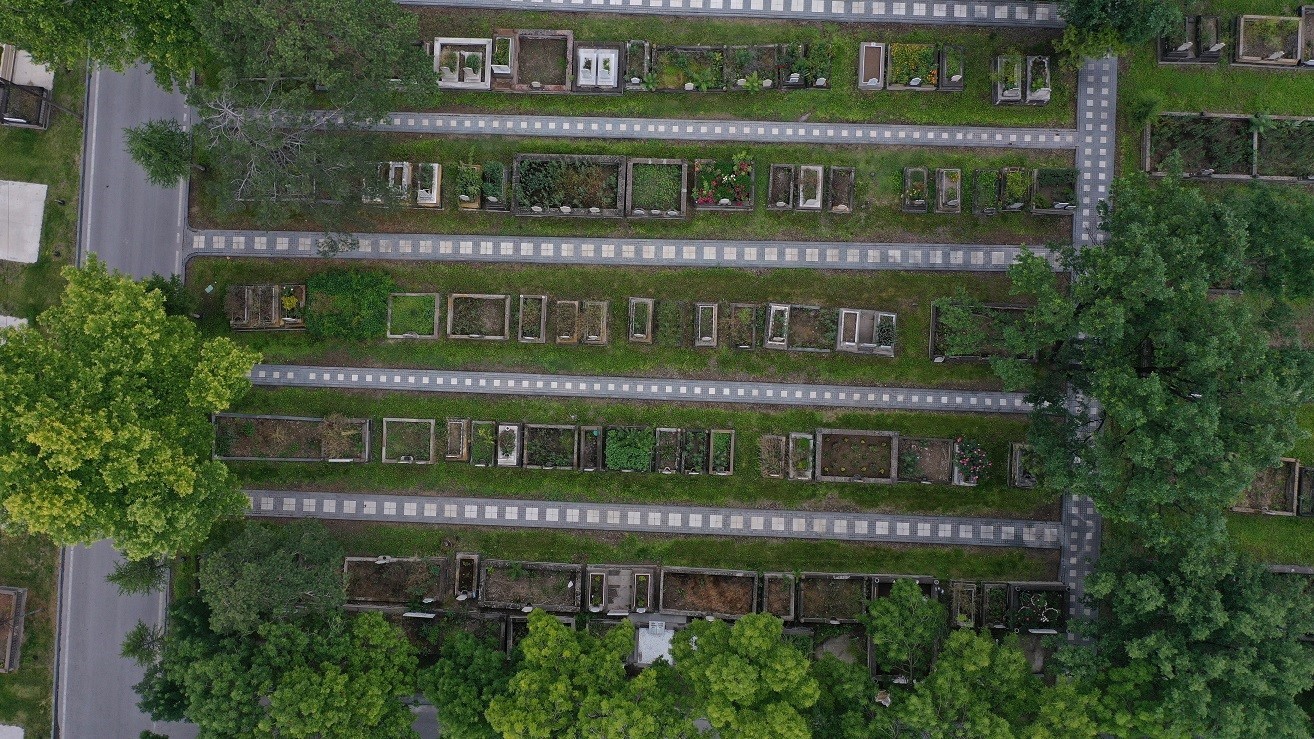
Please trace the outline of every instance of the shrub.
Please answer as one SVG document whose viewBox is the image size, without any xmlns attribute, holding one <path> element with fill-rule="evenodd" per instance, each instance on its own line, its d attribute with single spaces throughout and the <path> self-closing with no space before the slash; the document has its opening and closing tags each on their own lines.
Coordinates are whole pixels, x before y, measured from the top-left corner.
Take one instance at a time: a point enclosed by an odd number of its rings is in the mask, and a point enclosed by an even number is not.
<svg viewBox="0 0 1314 739">
<path fill-rule="evenodd" d="M 484 162 L 482 189 L 484 198 L 503 198 L 504 166 L 501 161 Z"/>
<path fill-rule="evenodd" d="M 655 440 L 654 432 L 648 428 L 630 428 L 613 428 L 606 430 L 605 455 L 607 469 L 616 470 L 629 469 L 638 470 L 647 470 L 651 469 Z"/>
<path fill-rule="evenodd" d="M 307 282 L 306 328 L 312 336 L 350 341 L 366 341 L 383 337 L 387 329 L 387 309 L 388 297 L 396 288 L 388 273 L 374 270 L 335 269 L 310 277 Z"/>
</svg>

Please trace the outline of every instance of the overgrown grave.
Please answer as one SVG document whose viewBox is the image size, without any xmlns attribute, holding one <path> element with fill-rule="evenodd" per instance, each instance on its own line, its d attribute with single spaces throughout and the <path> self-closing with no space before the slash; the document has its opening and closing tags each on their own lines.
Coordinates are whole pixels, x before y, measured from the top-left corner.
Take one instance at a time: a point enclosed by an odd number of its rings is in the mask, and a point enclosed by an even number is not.
<svg viewBox="0 0 1314 739">
<path fill-rule="evenodd" d="M 796 576 L 792 573 L 782 573 L 766 573 L 762 575 L 762 611 L 776 616 L 787 622 L 794 620 L 796 609 Z"/>
<path fill-rule="evenodd" d="M 694 187 L 693 194 L 695 210 L 708 210 L 747 211 L 753 209 L 755 188 L 753 159 L 741 151 L 728 160 L 696 159 L 694 166 Z"/>
<path fill-rule="evenodd" d="M 655 46 L 652 52 L 653 89 L 660 91 L 674 91 L 699 92 L 720 91 L 726 89 L 725 68 L 725 46 Z"/>
<path fill-rule="evenodd" d="M 903 182 L 902 211 L 909 213 L 924 213 L 928 211 L 929 194 L 927 169 L 923 167 L 906 167 L 903 171 Z"/>
<path fill-rule="evenodd" d="M 786 437 L 782 435 L 767 434 L 759 437 L 759 464 L 762 475 L 767 478 L 784 478 L 787 472 L 791 472 L 790 477 L 793 480 L 792 469 L 788 463 L 787 445 L 788 441 Z"/>
<path fill-rule="evenodd" d="M 390 339 L 425 339 L 438 337 L 440 295 L 436 293 L 389 293 L 386 336 Z"/>
<path fill-rule="evenodd" d="M 1011 595 L 1011 628 L 1016 631 L 1038 634 L 1054 635 L 1064 630 L 1066 624 L 1068 609 L 1068 587 L 1060 583 L 1010 583 L 1009 587 Z"/>
<path fill-rule="evenodd" d="M 370 419 L 352 419 L 339 415 L 324 417 L 308 417 L 222 413 L 212 416 L 215 428 L 214 459 L 234 461 L 365 462 L 369 459 L 370 437 Z"/>
<path fill-rule="evenodd" d="M 661 612 L 695 617 L 708 616 L 733 619 L 756 612 L 758 586 L 756 573 L 746 571 L 693 568 L 664 567 L 661 572 L 659 605 Z"/>
<path fill-rule="evenodd" d="M 239 331 L 260 330 L 305 330 L 304 312 L 306 300 L 306 284 L 261 284 L 256 285 L 229 285 L 225 293 L 224 308 L 231 329 Z"/>
<path fill-rule="evenodd" d="M 576 426 L 566 425 L 526 424 L 524 446 L 524 466 L 529 469 L 575 469 L 578 461 L 578 431 Z"/>
<path fill-rule="evenodd" d="M 435 421 L 431 419 L 383 418 L 382 462 L 389 463 L 431 464 L 434 460 L 435 440 Z"/>
<path fill-rule="evenodd" d="M 641 427 L 607 427 L 603 446 L 606 469 L 613 471 L 634 472 L 649 472 L 653 470 L 656 440 L 653 429 Z"/>
<path fill-rule="evenodd" d="M 700 475 L 708 472 L 710 459 L 710 435 L 707 430 L 697 429 L 685 429 L 680 434 L 681 451 L 679 459 L 680 472 L 689 475 Z"/>
<path fill-rule="evenodd" d="M 626 190 L 626 170 L 624 157 L 603 155 L 577 155 L 517 154 L 513 164 L 513 214 L 525 216 L 620 217 L 626 212 L 623 200 Z"/>
<path fill-rule="evenodd" d="M 520 343 L 545 343 L 547 339 L 548 323 L 548 310 L 549 298 L 545 295 L 520 295 L 519 300 L 517 338 Z"/>
<path fill-rule="evenodd" d="M 348 603 L 357 604 L 403 605 L 422 604 L 432 608 L 440 608 L 447 592 L 444 582 L 444 559 L 436 557 L 419 557 L 397 558 L 389 556 L 374 557 L 344 557 L 344 573 Z"/>
<path fill-rule="evenodd" d="M 497 424 L 496 451 L 496 463 L 498 467 L 519 467 L 521 463 L 521 445 L 523 430 L 522 424 L 502 422 Z"/>
<path fill-rule="evenodd" d="M 953 440 L 947 439 L 900 437 L 898 449 L 898 481 L 903 482 L 911 482 L 948 485 L 953 481 Z"/>
<path fill-rule="evenodd" d="M 848 214 L 853 212 L 855 192 L 855 169 L 851 167 L 837 167 L 833 166 L 828 169 L 829 210 L 833 214 Z"/>
<path fill-rule="evenodd" d="M 954 298 L 942 298 L 932 302 L 930 325 L 930 355 L 934 361 L 986 361 L 991 357 L 1008 357 L 1012 356 L 1004 345 L 1004 332 L 1007 326 L 1022 319 L 1028 309 L 1022 306 L 979 304 Z"/>
<path fill-rule="evenodd" d="M 1251 125 L 1249 117 L 1242 115 L 1162 114 L 1145 127 L 1144 157 L 1146 169 L 1156 174 L 1164 174 L 1164 163 L 1173 155 L 1179 156 L 1183 171 L 1193 175 L 1237 179 L 1250 178 L 1254 173 L 1256 134 Z"/>
<path fill-rule="evenodd" d="M 580 610 L 582 597 L 582 568 L 578 565 L 500 560 L 484 560 L 481 565 L 479 603 L 481 607 L 519 610 L 530 607 L 558 613 L 572 613 Z"/>
<path fill-rule="evenodd" d="M 1247 488 L 1241 492 L 1232 510 L 1247 513 L 1263 513 L 1273 515 L 1297 515 L 1297 498 L 1301 467 L 1300 461 L 1293 458 L 1282 458 L 1279 464 L 1261 471 Z"/>
<path fill-rule="evenodd" d="M 454 293 L 448 296 L 447 321 L 447 336 L 452 339 L 505 340 L 510 336 L 510 321 L 511 301 L 510 296 L 498 294 L 466 294 Z"/>
<path fill-rule="evenodd" d="M 809 623 L 827 623 L 835 625 L 843 623 L 856 623 L 864 611 L 868 596 L 868 577 L 860 574 L 826 573 L 803 573 L 798 581 L 799 599 L 798 621 Z"/>
<path fill-rule="evenodd" d="M 681 218 L 687 216 L 688 190 L 688 161 L 679 159 L 628 158 L 627 163 L 627 214 L 632 217 Z"/>
<path fill-rule="evenodd" d="M 1038 214 L 1068 215 L 1077 209 L 1077 191 L 1078 171 L 1074 168 L 1041 168 L 1033 170 L 1033 191 L 1031 203 L 1031 212 Z"/>
<path fill-rule="evenodd" d="M 956 214 L 961 212 L 962 190 L 962 174 L 960 169 L 936 169 L 936 199 L 935 212 Z"/>
</svg>

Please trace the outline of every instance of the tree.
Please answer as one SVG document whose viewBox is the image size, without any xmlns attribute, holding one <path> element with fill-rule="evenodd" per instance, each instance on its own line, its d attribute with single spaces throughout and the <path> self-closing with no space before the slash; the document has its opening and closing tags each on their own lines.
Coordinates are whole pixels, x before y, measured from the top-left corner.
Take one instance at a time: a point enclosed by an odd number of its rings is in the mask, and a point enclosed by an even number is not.
<svg viewBox="0 0 1314 739">
<path fill-rule="evenodd" d="M 696 711 L 706 716 L 714 729 L 725 739 L 751 738 L 760 739 L 801 739 L 808 736 L 808 722 L 801 712 L 813 706 L 819 698 L 819 687 L 810 673 L 808 658 L 795 647 L 783 641 L 781 620 L 768 614 L 750 614 L 736 621 L 733 627 L 722 621 L 696 621 L 678 635 L 672 650 L 676 670 L 686 679 L 693 693 Z"/>
<path fill-rule="evenodd" d="M 199 302 L 193 294 L 188 291 L 181 277 L 175 273 L 167 278 L 153 272 L 151 276 L 142 280 L 143 285 L 148 291 L 157 290 L 164 296 L 164 308 L 167 315 L 190 316 L 198 312 L 199 308 Z"/>
<path fill-rule="evenodd" d="M 814 739 L 868 739 L 871 735 L 869 727 L 870 714 L 873 708 L 876 685 L 866 664 L 844 662 L 828 652 L 811 664 L 811 673 L 819 687 L 819 699 L 809 712 L 809 728 Z"/>
<path fill-rule="evenodd" d="M 1103 729 L 1120 736 L 1155 735 L 1225 737 L 1308 737 L 1311 730 L 1309 718 L 1294 699 L 1314 684 L 1314 653 L 1297 638 L 1314 630 L 1314 603 L 1301 580 L 1275 575 L 1244 559 L 1216 537 L 1203 536 L 1156 552 L 1132 545 L 1107 549 L 1087 583 L 1086 594 L 1101 611 L 1091 633 L 1094 643 L 1060 651 L 1060 661 L 1078 678 L 1099 689 Z"/>
<path fill-rule="evenodd" d="M 1160 0 L 1060 0 L 1061 13 L 1069 28 L 1074 28 L 1084 33 L 1098 35 L 1107 30 L 1113 31 L 1119 41 L 1129 46 L 1142 44 L 1165 35 L 1182 22 L 1182 13 L 1178 5 Z"/>
<path fill-rule="evenodd" d="M 947 613 L 943 604 L 924 595 L 916 581 L 909 579 L 896 580 L 889 596 L 870 601 L 862 619 L 872 640 L 875 661 L 884 671 L 898 670 L 904 677 L 914 681 L 921 679 L 930 668 L 935 649 L 947 626 Z"/>
<path fill-rule="evenodd" d="M 199 579 L 202 595 L 210 611 L 210 629 L 216 633 L 252 634 L 264 623 L 321 618 L 340 609 L 346 598 L 341 566 L 345 552 L 319 521 L 302 520 L 293 523 L 276 525 L 248 522 L 233 539 L 206 554 L 201 560 Z"/>
<path fill-rule="evenodd" d="M 169 572 L 167 561 L 159 557 L 147 557 L 139 560 L 122 559 L 115 564 L 111 573 L 106 576 L 107 581 L 116 585 L 121 595 L 142 595 L 158 591 L 163 588 L 167 580 Z"/>
<path fill-rule="evenodd" d="M 93 256 L 84 269 L 65 268 L 68 284 L 59 304 L 39 315 L 35 327 L 9 331 L 0 349 L 0 499 L 9 525 L 47 534 L 61 544 L 90 543 L 110 536 L 130 560 L 185 549 L 203 541 L 216 519 L 244 510 L 246 501 L 223 464 L 210 459 L 213 433 L 208 415 L 225 409 L 250 386 L 246 376 L 258 356 L 225 338 L 202 340 L 188 319 L 165 316 L 162 296 L 118 274 L 112 274 Z"/>
<path fill-rule="evenodd" d="M 513 671 L 504 652 L 494 644 L 482 641 L 463 631 L 455 631 L 444 638 L 439 661 L 419 675 L 420 688 L 428 700 L 436 706 L 444 734 L 452 739 L 492 739 L 498 736 L 484 717 L 484 711 L 493 699 L 505 693 Z"/>
<path fill-rule="evenodd" d="M 121 656 L 132 660 L 142 667 L 146 667 L 157 663 L 163 645 L 164 631 L 162 627 L 155 625 L 148 625 L 143 621 L 140 621 L 126 634 L 121 647 Z"/>
<path fill-rule="evenodd" d="M 185 179 L 191 168 L 192 160 L 191 141 L 188 134 L 175 119 L 157 119 L 124 129 L 125 144 L 128 152 L 134 161 L 145 170 L 148 180 L 157 187 L 170 188 L 177 186 L 180 179 Z"/>
</svg>

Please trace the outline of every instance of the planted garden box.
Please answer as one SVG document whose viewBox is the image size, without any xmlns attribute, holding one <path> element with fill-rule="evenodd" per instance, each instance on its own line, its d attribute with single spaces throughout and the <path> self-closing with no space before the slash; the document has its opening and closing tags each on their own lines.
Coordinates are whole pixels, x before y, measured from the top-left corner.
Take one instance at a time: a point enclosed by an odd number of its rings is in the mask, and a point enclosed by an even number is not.
<svg viewBox="0 0 1314 739">
<path fill-rule="evenodd" d="M 656 82 L 655 77 L 650 74 L 650 46 L 648 42 L 643 40 L 629 40 L 626 46 L 625 71 L 625 90 L 630 91 L 641 91 L 654 89 Z"/>
<path fill-rule="evenodd" d="M 1050 100 L 1052 91 L 1049 58 L 1045 56 L 1029 56 L 1026 61 L 1027 67 L 1026 94 L 1025 103 L 1032 105 L 1040 105 L 1047 104 Z"/>
<path fill-rule="evenodd" d="M 1300 475 L 1300 464 L 1298 460 L 1290 458 L 1283 458 L 1280 464 L 1260 472 L 1252 483 L 1242 492 L 1233 510 L 1278 515 L 1295 515 L 1297 511 L 1297 493 Z"/>
<path fill-rule="evenodd" d="M 849 429 L 818 429 L 817 434 L 817 479 L 827 482 L 894 483 L 898 476 L 897 468 L 899 440 L 896 432 Z"/>
<path fill-rule="evenodd" d="M 792 351 L 801 351 L 821 353 L 829 353 L 835 348 L 837 339 L 839 312 L 833 309 L 816 306 L 792 305 L 789 310 L 787 348 Z"/>
<path fill-rule="evenodd" d="M 483 164 L 481 191 L 483 205 L 486 210 L 504 211 L 508 210 L 507 185 L 507 178 L 506 169 L 503 163 L 499 161 L 490 161 Z"/>
<path fill-rule="evenodd" d="M 582 308 L 581 333 L 581 343 L 592 345 L 604 345 L 608 343 L 609 309 L 610 301 L 585 301 Z"/>
<path fill-rule="evenodd" d="M 751 350 L 756 347 L 759 321 L 758 316 L 759 307 L 757 305 L 732 303 L 730 309 L 728 332 L 729 345 L 737 349 L 744 349 Z"/>
<path fill-rule="evenodd" d="M 237 461 L 366 462 L 369 458 L 369 419 L 349 419 L 339 414 L 322 418 L 311 417 L 238 414 L 214 414 L 215 438 L 213 455 L 215 459 Z"/>
<path fill-rule="evenodd" d="M 447 418 L 445 426 L 445 459 L 452 461 L 466 461 L 469 457 L 470 419 L 459 419 Z"/>
<path fill-rule="evenodd" d="M 442 195 L 442 165 L 437 163 L 418 163 L 415 169 L 416 191 L 416 205 L 421 207 L 439 209 L 443 208 Z"/>
<path fill-rule="evenodd" d="M 929 193 L 927 183 L 928 176 L 927 169 L 923 167 L 906 167 L 903 171 L 903 185 L 902 208 L 904 212 L 913 213 L 927 213 L 928 207 Z"/>
<path fill-rule="evenodd" d="M 520 295 L 519 301 L 517 337 L 519 342 L 526 343 L 545 343 L 547 338 L 548 306 L 548 296 L 542 295 Z"/>
<path fill-rule="evenodd" d="M 800 210 L 821 210 L 823 205 L 823 197 L 824 167 L 820 165 L 804 165 L 799 167 L 798 184 L 799 190 L 796 207 Z"/>
<path fill-rule="evenodd" d="M 981 623 L 984 628 L 995 629 L 1001 629 L 1008 628 L 1011 621 L 1011 608 L 1007 583 L 982 583 L 982 614 Z"/>
<path fill-rule="evenodd" d="M 581 426 L 578 431 L 579 466 L 582 471 L 597 471 L 603 466 L 603 454 L 602 449 L 603 437 L 602 428 L 597 426 Z"/>
<path fill-rule="evenodd" d="M 435 420 L 429 419 L 383 418 L 383 429 L 382 462 L 387 463 L 431 464 L 434 460 L 435 432 Z"/>
<path fill-rule="evenodd" d="M 940 213 L 961 213 L 962 174 L 960 169 L 936 169 L 936 201 L 935 212 Z"/>
<path fill-rule="evenodd" d="M 493 39 L 491 70 L 495 79 L 510 80 L 513 74 L 513 60 L 514 38 L 511 34 L 505 35 L 495 33 Z"/>
<path fill-rule="evenodd" d="M 1068 609 L 1066 586 L 1059 583 L 1015 583 L 1012 587 L 1012 623 L 1015 630 L 1022 631 L 1033 634 L 1057 634 L 1064 626 Z"/>
<path fill-rule="evenodd" d="M 879 90 L 884 88 L 885 82 L 885 59 L 886 47 L 884 43 L 876 42 L 861 42 L 859 49 L 858 88 L 862 90 Z"/>
<path fill-rule="evenodd" d="M 962 46 L 944 46 L 940 53 L 940 70 L 938 86 L 940 90 L 953 92 L 962 91 L 965 86 L 966 53 Z"/>
<path fill-rule="evenodd" d="M 447 334 L 450 339 L 506 340 L 510 333 L 510 317 L 511 301 L 508 295 L 474 294 L 450 294 L 448 300 L 447 323 Z"/>
<path fill-rule="evenodd" d="M 577 427 L 570 425 L 556 425 L 526 424 L 524 431 L 524 467 L 532 469 L 573 469 L 577 466 L 578 450 L 578 438 Z"/>
<path fill-rule="evenodd" d="M 664 91 L 719 91 L 725 89 L 725 46 L 703 46 L 669 47 L 659 46 L 654 49 L 652 56 L 652 73 L 655 77 L 655 88 Z"/>
<path fill-rule="evenodd" d="M 604 449 L 606 469 L 611 471 L 638 472 L 652 472 L 654 462 L 655 438 L 653 429 L 642 427 L 607 427 L 605 436 Z"/>
<path fill-rule="evenodd" d="M 1024 71 L 1026 60 L 1019 54 L 1000 55 L 995 58 L 993 75 L 994 99 L 994 104 L 1011 103 L 1019 103 L 1023 101 Z"/>
<path fill-rule="evenodd" d="M 795 169 L 794 165 L 782 164 L 771 164 L 770 172 L 767 209 L 772 210 L 792 210 L 794 205 L 794 195 Z"/>
<path fill-rule="evenodd" d="M 344 576 L 348 601 L 353 603 L 406 604 L 419 602 L 428 599 L 435 603 L 443 598 L 442 585 L 442 558 L 398 558 L 383 556 L 379 557 L 344 557 Z"/>
<path fill-rule="evenodd" d="M 890 43 L 888 52 L 889 56 L 887 67 L 887 90 L 920 90 L 927 91 L 936 90 L 939 82 L 939 56 L 935 46 L 931 44 Z"/>
<path fill-rule="evenodd" d="M 390 293 L 388 302 L 386 337 L 392 339 L 438 338 L 439 293 Z"/>
<path fill-rule="evenodd" d="M 659 606 L 661 612 L 689 616 L 709 616 L 732 619 L 755 612 L 757 596 L 757 574 L 746 571 L 664 567 L 661 573 Z"/>
<path fill-rule="evenodd" d="M 758 45 L 754 46 L 733 46 L 726 49 L 725 78 L 730 89 L 740 91 L 755 92 L 776 87 L 779 68 L 779 48 L 774 45 Z"/>
<path fill-rule="evenodd" d="M 655 453 L 655 467 L 657 472 L 664 474 L 673 474 L 679 471 L 680 443 L 680 430 L 672 428 L 658 428 L 656 432 Z"/>
<path fill-rule="evenodd" d="M 788 472 L 790 480 L 813 480 L 813 448 L 814 444 L 813 435 L 799 432 L 791 432 L 788 437 Z"/>
<path fill-rule="evenodd" d="M 486 608 L 512 609 L 521 610 L 527 607 L 538 608 L 551 612 L 572 613 L 580 610 L 583 590 L 581 565 L 535 562 L 526 562 L 499 560 L 484 560 L 481 567 L 481 582 L 479 590 L 479 604 Z"/>
<path fill-rule="evenodd" d="M 636 573 L 634 576 L 633 599 L 632 605 L 635 612 L 641 614 L 647 612 L 652 604 L 652 598 L 653 576 L 649 573 Z"/>
<path fill-rule="evenodd" d="M 688 346 L 688 330 L 690 319 L 688 314 L 689 306 L 688 302 L 662 299 L 656 304 L 656 316 L 655 339 L 659 345 L 667 347 L 683 347 Z"/>
<path fill-rule="evenodd" d="M 799 622 L 839 624 L 844 623 L 856 623 L 865 611 L 868 594 L 868 578 L 864 574 L 803 573 L 798 582 L 799 600 Z"/>
<path fill-rule="evenodd" d="M 651 344 L 653 339 L 653 332 L 655 300 L 650 298 L 631 297 L 629 301 L 628 332 L 630 341 L 638 343 Z"/>
<path fill-rule="evenodd" d="M 496 425 L 490 421 L 472 421 L 471 428 L 470 461 L 475 467 L 489 467 L 494 466 L 496 459 L 496 448 L 497 436 Z"/>
<path fill-rule="evenodd" d="M 1007 167 L 1000 170 L 1001 188 L 1001 202 L 1004 212 L 1020 212 L 1024 210 L 1031 197 L 1031 177 L 1029 172 L 1019 167 Z"/>
<path fill-rule="evenodd" d="M 964 302 L 954 298 L 942 298 L 932 302 L 931 321 L 930 350 L 933 360 L 937 362 L 949 360 L 984 361 L 993 356 L 1008 357 L 1013 356 L 1004 344 L 1005 329 L 1025 316 L 1027 308 L 1020 306 L 994 305 Z"/>
<path fill-rule="evenodd" d="M 1043 168 L 1033 170 L 1033 191 L 1031 209 L 1033 213 L 1044 214 L 1070 214 L 1077 209 L 1077 188 L 1078 171 L 1074 168 Z"/>
<path fill-rule="evenodd" d="M 483 183 L 483 172 L 482 167 L 469 163 L 460 163 L 457 168 L 456 185 L 456 191 L 459 210 L 478 210 L 481 206 Z"/>
<path fill-rule="evenodd" d="M 1228 176 L 1250 177 L 1253 171 L 1254 149 L 1254 137 L 1248 116 L 1206 115 L 1171 115 L 1165 114 L 1154 120 L 1147 130 L 1149 140 L 1147 166 L 1154 172 L 1163 172 L 1165 163 L 1175 152 L 1180 158 L 1183 172 L 1199 176 Z"/>
<path fill-rule="evenodd" d="M 304 312 L 306 300 L 306 286 L 302 284 L 289 285 L 275 284 L 258 285 L 230 285 L 225 292 L 224 308 L 231 330 L 304 330 Z"/>
<path fill-rule="evenodd" d="M 1282 67 L 1298 65 L 1301 51 L 1301 18 L 1292 17 L 1241 15 L 1238 20 L 1238 41 L 1236 49 L 1236 59 L 1237 63 Z"/>
<path fill-rule="evenodd" d="M 516 32 L 513 56 L 513 89 L 524 92 L 568 92 L 571 75 L 573 40 L 573 33 L 568 30 L 525 30 Z"/>
<path fill-rule="evenodd" d="M 975 486 L 991 466 L 983 447 L 974 440 L 960 437 L 954 440 L 953 452 L 954 466 L 952 484 L 960 486 Z"/>
<path fill-rule="evenodd" d="M 519 467 L 521 462 L 521 446 L 522 428 L 520 424 L 512 423 L 498 423 L 497 428 L 496 455 L 496 464 L 500 467 Z"/>
<path fill-rule="evenodd" d="M 512 209 L 516 215 L 590 217 L 620 217 L 624 212 L 622 198 L 625 191 L 625 163 L 623 157 L 599 155 L 568 155 L 518 154 L 513 165 L 513 184 L 514 198 Z"/>
<path fill-rule="evenodd" d="M 954 466 L 953 441 L 948 439 L 900 437 L 898 447 L 898 480 L 902 482 L 912 482 L 947 485 L 952 483 Z"/>
<path fill-rule="evenodd" d="M 479 555 L 472 553 L 457 553 L 456 558 L 455 594 L 459 602 L 475 596 L 477 592 Z"/>
<path fill-rule="evenodd" d="M 763 589 L 763 604 L 762 611 L 776 616 L 783 621 L 792 621 L 795 616 L 795 575 L 791 573 L 766 573 L 762 575 Z"/>
<path fill-rule="evenodd" d="M 683 217 L 687 214 L 688 191 L 688 161 L 680 159 L 647 159 L 629 158 L 628 163 L 628 215 L 636 217 L 671 218 Z"/>
<path fill-rule="evenodd" d="M 787 470 L 788 457 L 787 452 L 787 446 L 788 442 L 785 436 L 769 434 L 759 437 L 759 464 L 763 477 L 772 478 L 783 478 Z"/>
<path fill-rule="evenodd" d="M 556 343 L 572 345 L 579 343 L 580 333 L 580 307 L 578 301 L 557 300 L 554 307 L 552 323 Z"/>
<path fill-rule="evenodd" d="M 781 86 L 786 89 L 813 88 L 829 88 L 834 61 L 832 48 L 830 44 L 822 42 L 811 44 L 786 44 L 781 47 L 780 52 Z"/>
<path fill-rule="evenodd" d="M 694 429 L 686 429 L 681 434 L 680 471 L 685 474 L 694 475 L 704 474 L 708 471 L 710 450 L 709 435 L 708 430 Z"/>
<path fill-rule="evenodd" d="M 699 210 L 753 210 L 755 189 L 753 160 L 745 153 L 740 152 L 728 160 L 697 159 L 694 166 L 694 209 Z"/>
<path fill-rule="evenodd" d="M 695 307 L 695 325 L 694 346 L 702 348 L 714 348 L 718 346 L 718 321 L 719 303 L 697 303 Z"/>
<path fill-rule="evenodd" d="M 1273 120 L 1270 127 L 1260 133 L 1257 163 L 1257 173 L 1261 176 L 1293 177 L 1305 180 L 1314 180 L 1314 120 Z M 1314 23 L 1314 10 L 1307 15 Z"/>
<path fill-rule="evenodd" d="M 728 476 L 733 474 L 734 468 L 735 444 L 735 430 L 714 429 L 710 433 L 710 445 L 711 449 L 710 466 L 710 471 L 712 475 Z"/>
<path fill-rule="evenodd" d="M 839 324 L 835 347 L 837 351 L 886 356 L 894 356 L 894 347 L 897 335 L 896 326 L 896 314 L 863 309 L 846 309 L 839 310 Z"/>
<path fill-rule="evenodd" d="M 1032 447 L 1028 444 L 1017 442 L 1010 442 L 1009 481 L 1010 486 L 1027 489 L 1036 487 L 1039 462 Z"/>
<path fill-rule="evenodd" d="M 959 628 L 976 628 L 978 621 L 978 590 L 977 583 L 973 582 L 953 581 L 950 586 L 950 616 L 952 625 Z"/>
<path fill-rule="evenodd" d="M 848 214 L 853 212 L 855 191 L 855 170 L 851 167 L 832 167 L 828 171 L 829 210 L 833 214 Z"/>
<path fill-rule="evenodd" d="M 1000 200 L 1001 188 L 1001 176 L 999 170 L 984 170 L 978 169 L 973 171 L 973 214 L 980 216 L 993 216 L 998 214 L 1001 204 Z"/>
</svg>

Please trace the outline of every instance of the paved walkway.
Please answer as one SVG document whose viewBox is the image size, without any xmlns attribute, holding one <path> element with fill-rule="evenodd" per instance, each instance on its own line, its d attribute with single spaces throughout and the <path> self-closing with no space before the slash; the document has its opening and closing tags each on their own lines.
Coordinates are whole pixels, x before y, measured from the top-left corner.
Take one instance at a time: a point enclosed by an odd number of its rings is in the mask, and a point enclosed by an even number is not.
<svg viewBox="0 0 1314 739">
<path fill-rule="evenodd" d="M 978 546 L 1059 549 L 1063 527 L 1059 522 L 956 517 L 824 512 L 660 505 L 555 502 L 532 500 L 350 493 L 302 492 L 250 490 L 251 516 L 304 517 L 371 521 L 657 533 L 672 535 L 717 535 Z"/>
<path fill-rule="evenodd" d="M 852 270 L 1006 271 L 1021 251 L 1020 246 L 943 244 L 690 240 L 608 238 L 418 234 L 359 234 L 360 249 L 333 258 L 539 263 L 562 266 L 579 265 L 679 267 L 796 268 Z M 313 255 L 322 234 L 309 232 L 220 231 L 193 231 L 189 258 L 204 255 L 229 255 L 302 258 Z M 1034 252 L 1055 259 L 1047 248 L 1032 246 Z"/>
<path fill-rule="evenodd" d="M 769 121 L 670 119 L 529 115 L 511 115 L 488 112 L 454 114 L 395 112 L 390 123 L 376 125 L 377 130 L 400 132 L 457 135 L 498 135 L 573 138 L 586 138 L 802 144 L 967 147 L 1043 149 L 1074 149 L 1077 145 L 1077 132 L 1072 129 L 1013 127 L 985 127 L 902 124 L 808 123 Z"/>
<path fill-rule="evenodd" d="M 766 20 L 823 20 L 853 22 L 988 25 L 1019 27 L 1057 28 L 1064 26 L 1055 3 L 1012 2 L 889 2 L 878 0 L 400 0 L 403 4 L 498 9 L 696 15 L 719 17 L 744 17 Z"/>
<path fill-rule="evenodd" d="M 1061 523 L 1065 534 L 1060 569 L 1060 580 L 1069 586 L 1069 613 L 1076 618 L 1095 619 L 1096 612 L 1081 602 L 1085 591 L 1085 579 L 1092 572 L 1100 554 L 1102 520 L 1091 498 L 1083 496 L 1063 495 Z"/>
<path fill-rule="evenodd" d="M 1099 229 L 1098 202 L 1107 199 L 1114 175 L 1116 152 L 1116 119 L 1118 63 L 1116 57 L 1097 60 L 1088 60 L 1081 69 L 1078 77 L 1077 114 L 1079 142 L 1077 154 L 1077 166 L 1079 173 L 1079 215 L 1073 219 L 1073 243 L 1078 248 L 1103 241 L 1104 235 Z"/>
<path fill-rule="evenodd" d="M 1031 407 L 1022 393 L 863 386 L 626 377 L 610 377 L 494 372 L 255 364 L 250 376 L 254 384 L 264 386 L 387 390 L 542 397 L 580 397 L 624 400 L 843 408 L 853 410 L 880 410 L 1006 413 L 1030 413 Z"/>
</svg>

